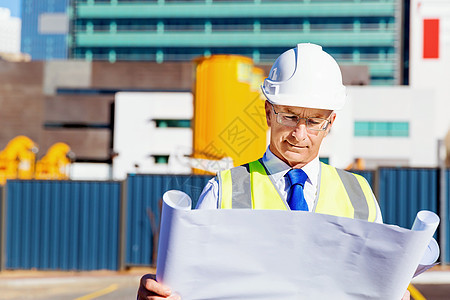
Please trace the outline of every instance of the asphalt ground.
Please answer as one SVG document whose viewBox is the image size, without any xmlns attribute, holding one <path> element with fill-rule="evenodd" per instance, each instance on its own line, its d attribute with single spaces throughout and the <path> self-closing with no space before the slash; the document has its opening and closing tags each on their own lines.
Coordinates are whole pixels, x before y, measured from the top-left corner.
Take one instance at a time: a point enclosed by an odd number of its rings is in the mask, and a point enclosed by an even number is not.
<svg viewBox="0 0 450 300">
<path fill-rule="evenodd" d="M 156 272 L 154 268 L 138 268 L 122 272 L 106 271 L 78 272 L 30 271 L 5 271 L 0 273 L 0 299 L 46 299 L 51 300 L 70 299 L 79 300 L 102 299 L 118 300 L 129 299 L 136 299 L 136 294 L 140 278 L 143 274 Z"/>
<path fill-rule="evenodd" d="M 104 271 L 80 272 L 26 271 L 8 271 L 0 272 L 0 299 L 43 299 L 54 300 L 67 299 L 80 300 L 103 299 L 115 300 L 136 299 L 136 293 L 139 283 L 140 278 L 143 274 L 150 273 L 154 273 L 156 269 L 148 268 L 134 268 L 124 272 Z M 450 299 L 450 267 L 444 267 L 438 266 L 420 275 L 412 281 L 413 289 L 411 292 L 414 300 L 446 300 Z"/>
<path fill-rule="evenodd" d="M 419 293 L 413 300 L 450 300 L 450 266 L 436 266 L 430 270 L 418 276 L 412 280 L 413 289 L 409 291 L 411 291 L 411 295 L 414 296 L 416 291 Z"/>
</svg>

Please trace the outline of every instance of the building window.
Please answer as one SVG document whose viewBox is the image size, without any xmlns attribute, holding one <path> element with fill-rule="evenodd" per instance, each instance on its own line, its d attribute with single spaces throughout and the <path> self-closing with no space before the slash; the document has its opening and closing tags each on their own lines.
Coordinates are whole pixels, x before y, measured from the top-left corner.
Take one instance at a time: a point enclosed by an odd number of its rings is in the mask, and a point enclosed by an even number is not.
<svg viewBox="0 0 450 300">
<path fill-rule="evenodd" d="M 372 137 L 370 136 L 377 137 L 409 137 L 409 122 L 381 122 L 359 121 L 355 121 L 354 126 L 354 132 L 355 136 L 360 137 Z"/>
<path fill-rule="evenodd" d="M 154 119 L 155 123 L 156 123 L 156 127 L 165 128 L 169 127 L 184 128 L 190 128 L 191 126 L 191 120 L 183 120 L 177 119 L 179 120 L 163 119 Z"/>
<path fill-rule="evenodd" d="M 326 164 L 329 164 L 329 157 L 319 157 L 319 161 Z"/>
<path fill-rule="evenodd" d="M 155 162 L 155 164 L 168 164 L 169 156 L 170 155 L 153 155 Z"/>
</svg>

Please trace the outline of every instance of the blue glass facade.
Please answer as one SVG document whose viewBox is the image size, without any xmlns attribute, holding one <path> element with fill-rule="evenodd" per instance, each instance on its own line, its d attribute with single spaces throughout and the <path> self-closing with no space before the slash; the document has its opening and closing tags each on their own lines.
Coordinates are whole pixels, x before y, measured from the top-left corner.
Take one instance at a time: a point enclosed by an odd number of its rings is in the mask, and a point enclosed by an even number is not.
<svg viewBox="0 0 450 300">
<path fill-rule="evenodd" d="M 67 19 L 67 13 L 69 5 L 69 0 L 22 0 L 22 21 L 21 44 L 21 52 L 26 53 L 31 55 L 32 60 L 66 59 L 68 57 L 67 48 L 67 31 L 64 27 L 64 14 Z"/>
<path fill-rule="evenodd" d="M 402 83 L 401 42 L 402 0 L 309 0 L 299 1 L 285 0 L 281 1 L 269 0 L 197 0 L 193 1 L 175 0 L 72 0 L 72 5 L 70 57 L 78 59 L 115 61 L 122 60 L 145 60 L 161 62 L 170 61 L 189 61 L 198 56 L 216 54 L 238 54 L 251 57 L 257 64 L 271 64 L 279 54 L 301 42 L 310 42 L 322 45 L 327 52 L 334 56 L 341 65 L 364 65 L 368 66 L 372 84 L 387 85 Z"/>
</svg>

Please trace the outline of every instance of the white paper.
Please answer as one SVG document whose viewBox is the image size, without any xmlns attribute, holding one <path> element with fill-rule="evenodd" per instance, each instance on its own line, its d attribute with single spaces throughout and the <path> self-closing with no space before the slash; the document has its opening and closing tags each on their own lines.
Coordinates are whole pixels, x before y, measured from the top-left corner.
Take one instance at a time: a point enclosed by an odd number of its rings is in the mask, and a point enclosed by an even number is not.
<svg viewBox="0 0 450 300">
<path fill-rule="evenodd" d="M 169 286 L 184 299 L 370 299 L 397 300 L 401 299 L 419 264 L 423 260 L 439 220 L 433 212 L 419 213 L 413 230 L 381 224 L 308 212 L 267 210 L 190 210 L 190 198 L 180 191 L 169 191 L 164 196 L 157 266 L 157 280 Z"/>
</svg>

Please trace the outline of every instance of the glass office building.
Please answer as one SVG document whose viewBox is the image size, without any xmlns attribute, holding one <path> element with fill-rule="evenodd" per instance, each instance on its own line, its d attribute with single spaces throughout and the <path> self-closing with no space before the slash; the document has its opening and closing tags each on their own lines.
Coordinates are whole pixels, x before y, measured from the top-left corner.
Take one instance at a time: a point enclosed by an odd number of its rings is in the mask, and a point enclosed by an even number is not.
<svg viewBox="0 0 450 300">
<path fill-rule="evenodd" d="M 22 0 L 22 20 L 21 43 L 21 52 L 26 53 L 31 55 L 32 60 L 66 59 L 68 55 L 67 41 L 69 25 L 69 20 L 67 12 L 69 5 L 69 0 Z"/>
<path fill-rule="evenodd" d="M 287 0 L 283 1 L 265 0 L 193 0 L 189 1 L 171 0 L 72 0 L 71 25 L 69 48 L 69 56 L 76 59 L 117 61 L 122 60 L 142 60 L 162 62 L 169 61 L 187 61 L 202 55 L 221 54 L 237 54 L 249 56 L 258 64 L 271 64 L 279 54 L 301 42 L 310 42 L 322 45 L 326 51 L 333 55 L 341 65 L 364 65 L 368 66 L 372 84 L 399 84 L 402 80 L 402 65 L 401 61 L 402 45 L 402 0 Z"/>
</svg>

